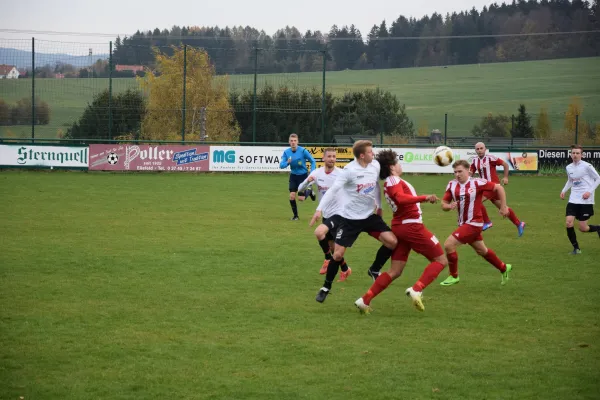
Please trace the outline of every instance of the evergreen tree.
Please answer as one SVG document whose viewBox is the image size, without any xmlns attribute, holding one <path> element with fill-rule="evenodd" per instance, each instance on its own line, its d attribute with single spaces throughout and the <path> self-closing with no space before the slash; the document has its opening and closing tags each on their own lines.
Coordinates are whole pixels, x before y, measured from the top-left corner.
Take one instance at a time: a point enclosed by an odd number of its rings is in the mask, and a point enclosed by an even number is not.
<svg viewBox="0 0 600 400">
<path fill-rule="evenodd" d="M 515 137 L 530 138 L 534 138 L 534 133 L 533 129 L 531 125 L 531 117 L 527 114 L 525 105 L 521 104 L 518 111 L 518 115 L 515 121 L 515 124 L 513 132 L 513 136 Z"/>
</svg>

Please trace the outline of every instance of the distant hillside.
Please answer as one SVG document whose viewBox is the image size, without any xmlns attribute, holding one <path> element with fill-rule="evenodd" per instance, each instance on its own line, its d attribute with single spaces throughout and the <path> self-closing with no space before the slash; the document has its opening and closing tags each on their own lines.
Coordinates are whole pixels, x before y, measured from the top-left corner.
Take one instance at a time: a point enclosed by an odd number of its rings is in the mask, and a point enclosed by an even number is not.
<svg viewBox="0 0 600 400">
<path fill-rule="evenodd" d="M 36 67 L 41 67 L 47 64 L 54 65 L 58 63 L 62 63 L 74 65 L 76 67 L 85 67 L 91 65 L 99 59 L 106 59 L 110 56 L 107 54 L 100 54 L 94 55 L 90 58 L 89 56 L 78 56 L 63 54 L 40 53 L 36 52 L 35 57 L 35 61 Z M 30 68 L 32 64 L 32 55 L 30 51 L 8 48 L 0 48 L 0 64 L 14 65 L 20 68 Z"/>
</svg>

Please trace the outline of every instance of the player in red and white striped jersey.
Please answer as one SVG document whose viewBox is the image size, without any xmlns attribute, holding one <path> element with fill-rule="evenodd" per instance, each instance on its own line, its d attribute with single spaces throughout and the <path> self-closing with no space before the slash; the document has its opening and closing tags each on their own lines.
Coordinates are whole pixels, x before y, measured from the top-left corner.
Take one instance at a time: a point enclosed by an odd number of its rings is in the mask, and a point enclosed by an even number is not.
<svg viewBox="0 0 600 400">
<path fill-rule="evenodd" d="M 392 254 L 391 267 L 389 271 L 380 274 L 365 295 L 358 299 L 355 304 L 362 313 L 367 313 L 371 311 L 370 303 L 372 299 L 384 290 L 397 278 L 401 275 L 406 264 L 409 255 L 412 250 L 425 256 L 430 262 L 419 279 L 413 286 L 406 289 L 405 293 L 412 298 L 413 304 L 418 310 L 423 311 L 422 290 L 435 280 L 448 263 L 446 257 L 438 239 L 423 224 L 420 202 L 436 203 L 439 199 L 434 195 L 426 195 L 418 196 L 413 186 L 401 178 L 402 170 L 397 154 L 391 150 L 382 150 L 377 155 L 377 160 L 381 166 L 380 173 L 380 178 L 385 179 L 384 188 L 384 195 L 393 212 L 392 231 L 398 239 L 398 243 Z"/>
<path fill-rule="evenodd" d="M 503 166 L 504 170 L 501 184 L 508 185 L 509 167 L 507 162 L 491 154 L 486 154 L 487 149 L 484 143 L 479 142 L 474 146 L 478 157 L 474 158 L 470 166 L 470 171 L 472 175 L 476 173 L 483 179 L 497 184 L 501 183 L 496 170 L 497 166 Z M 508 208 L 509 212 L 508 217 L 517 228 L 519 237 L 522 236 L 526 224 L 519 219 L 511 208 Z M 484 221 L 483 230 L 484 231 L 493 226 L 486 209 L 482 204 L 482 213 Z M 488 192 L 484 194 L 484 201 L 489 199 L 499 210 L 500 202 L 493 192 Z"/>
<path fill-rule="evenodd" d="M 506 217 L 509 213 L 506 203 L 506 195 L 504 189 L 501 185 L 481 179 L 472 178 L 469 174 L 469 163 L 465 160 L 458 160 L 453 165 L 455 179 L 448 183 L 442 202 L 443 211 L 457 210 L 459 227 L 448 237 L 444 244 L 449 265 L 450 276 L 440 284 L 448 286 L 459 282 L 458 269 L 458 256 L 455 249 L 464 244 L 468 244 L 481 256 L 502 273 L 502 282 L 503 286 L 508 280 L 508 274 L 512 268 L 510 264 L 506 264 L 499 259 L 493 250 L 487 248 L 481 235 L 483 226 L 482 205 L 482 200 L 485 192 L 493 192 L 500 202 L 500 214 Z"/>
</svg>

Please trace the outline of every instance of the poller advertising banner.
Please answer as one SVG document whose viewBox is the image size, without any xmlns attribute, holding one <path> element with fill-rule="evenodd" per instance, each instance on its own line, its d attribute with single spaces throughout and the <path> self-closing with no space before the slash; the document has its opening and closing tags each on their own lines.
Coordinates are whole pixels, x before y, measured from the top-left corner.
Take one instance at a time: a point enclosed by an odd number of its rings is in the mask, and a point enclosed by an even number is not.
<svg viewBox="0 0 600 400">
<path fill-rule="evenodd" d="M 207 172 L 209 168 L 209 146 L 187 145 L 149 145 L 115 144 L 106 145 L 102 144 L 94 144 L 90 146 L 89 170 L 122 171 L 173 171 L 196 172 Z"/>
</svg>

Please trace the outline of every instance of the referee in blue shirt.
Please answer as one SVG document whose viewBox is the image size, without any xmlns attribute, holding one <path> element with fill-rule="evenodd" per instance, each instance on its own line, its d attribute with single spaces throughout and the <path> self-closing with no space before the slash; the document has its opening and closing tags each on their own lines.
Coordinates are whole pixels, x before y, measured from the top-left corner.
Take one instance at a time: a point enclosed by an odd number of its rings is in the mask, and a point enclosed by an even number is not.
<svg viewBox="0 0 600 400">
<path fill-rule="evenodd" d="M 306 149 L 298 145 L 298 134 L 292 133 L 289 137 L 290 148 L 286 149 L 281 157 L 280 168 L 283 169 L 290 166 L 291 171 L 289 179 L 289 199 L 293 214 L 292 220 L 299 220 L 296 201 L 296 193 L 300 184 L 308 177 L 308 171 L 306 165 L 308 160 L 311 164 L 311 171 L 316 170 L 316 164 L 314 159 Z M 298 198 L 301 202 L 309 195 L 314 202 L 315 197 L 311 189 L 307 189 L 303 194 L 299 194 Z"/>
</svg>

